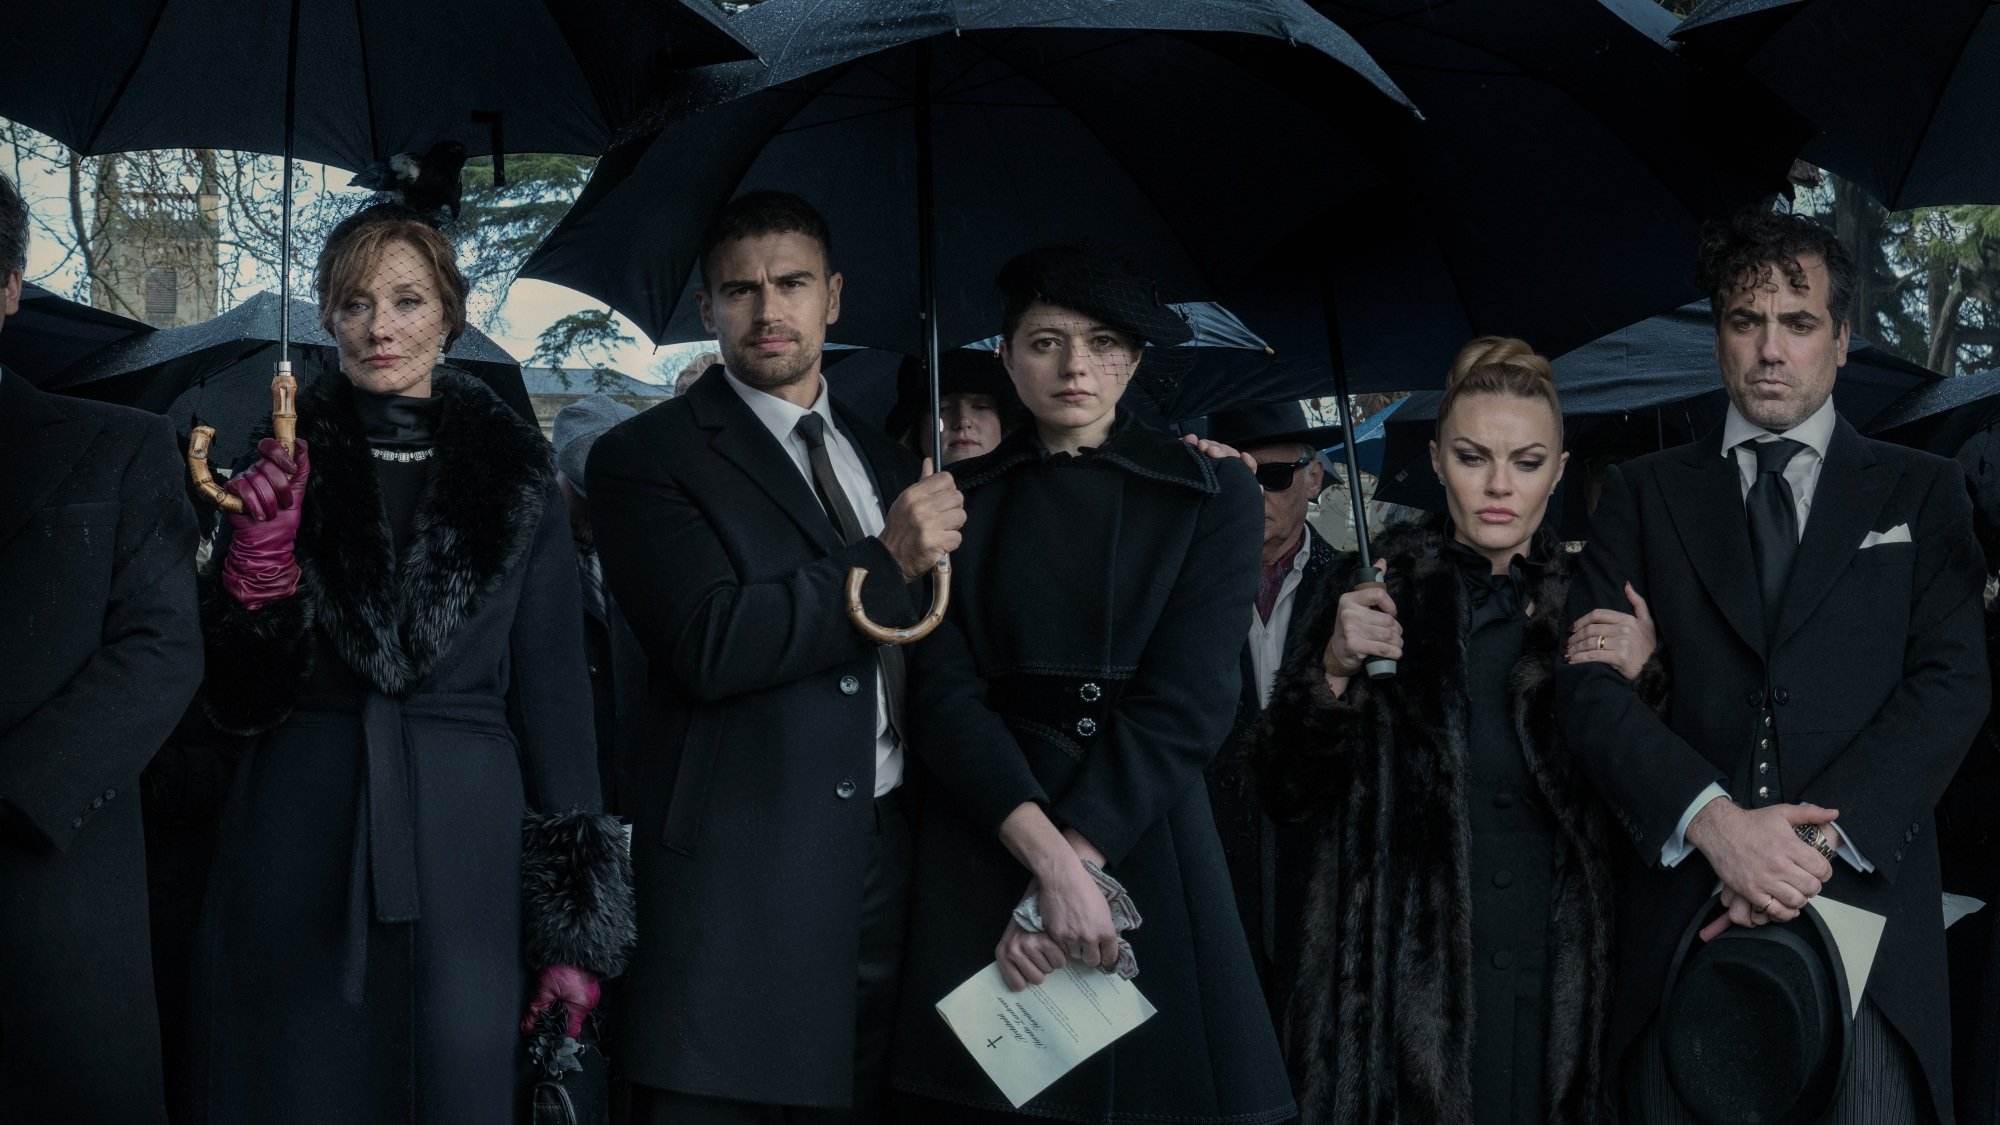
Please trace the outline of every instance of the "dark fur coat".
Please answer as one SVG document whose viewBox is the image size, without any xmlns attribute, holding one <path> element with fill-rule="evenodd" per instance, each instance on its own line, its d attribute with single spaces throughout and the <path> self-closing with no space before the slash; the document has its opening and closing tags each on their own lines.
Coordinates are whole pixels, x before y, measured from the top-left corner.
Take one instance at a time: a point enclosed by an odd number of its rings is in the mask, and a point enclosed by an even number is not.
<svg viewBox="0 0 2000 1125">
<path fill-rule="evenodd" d="M 1379 683 L 1357 677 L 1338 699 L 1324 685 L 1320 660 L 1343 585 L 1321 586 L 1294 622 L 1307 641 L 1277 679 L 1252 760 L 1268 807 L 1278 820 L 1325 819 L 1301 939 L 1299 974 L 1287 1017 L 1288 1054 L 1306 1123 L 1471 1122 L 1474 993 L 1466 745 L 1470 725 L 1465 678 L 1468 610 L 1439 526 L 1391 528 L 1377 542 L 1377 557 L 1393 560 L 1387 582 L 1406 635 L 1402 675 Z M 1609 1002 L 1613 897 L 1611 838 L 1589 783 L 1557 740 L 1552 671 L 1562 644 L 1569 565 L 1559 546 L 1546 536 L 1536 546 L 1553 559 L 1529 592 L 1531 614 L 1524 650 L 1513 670 L 1514 723 L 1536 791 L 1557 826 L 1553 891 L 1549 905 L 1544 1103 L 1551 1122 L 1595 1122 L 1602 1099 L 1601 1041 Z M 1637 686 L 1658 695 L 1665 681 L 1657 657 Z M 1356 564 L 1347 557 L 1332 572 L 1350 574 Z"/>
<path fill-rule="evenodd" d="M 220 728 L 251 738 L 221 825 L 201 952 L 196 1117 L 219 1122 L 324 1113 L 358 1119 L 414 1104 L 422 1120 L 509 1090 L 526 974 L 540 964 L 571 963 L 607 976 L 621 972 L 635 933 L 624 830 L 601 810 L 576 561 L 547 446 L 537 429 L 469 376 L 439 368 L 432 389 L 445 403 L 434 441 L 435 457 L 398 555 L 351 386 L 332 372 L 305 387 L 298 406 L 311 464 L 295 552 L 303 576 L 294 596 L 251 612 L 240 608 L 215 577 L 228 548 L 226 531 L 200 589 L 207 651 L 203 704 Z M 460 1047 L 437 1058 L 393 1052 L 401 1028 Z M 357 1076 L 340 1069 L 378 1041 L 389 1054 Z M 254 1077 L 266 1072 L 289 1074 L 281 1092 Z M 250 1019 L 268 1034 L 243 1035 Z"/>
</svg>

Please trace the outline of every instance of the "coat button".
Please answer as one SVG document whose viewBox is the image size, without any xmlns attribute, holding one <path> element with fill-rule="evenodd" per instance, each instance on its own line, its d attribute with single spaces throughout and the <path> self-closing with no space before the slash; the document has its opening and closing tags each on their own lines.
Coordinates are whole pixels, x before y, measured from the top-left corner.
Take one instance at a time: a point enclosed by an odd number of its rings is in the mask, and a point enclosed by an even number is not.
<svg viewBox="0 0 2000 1125">
<path fill-rule="evenodd" d="M 1778 688 L 1773 691 L 1773 698 L 1776 703 L 1783 706 L 1789 702 L 1789 694 L 1787 690 L 1782 688 Z"/>
<path fill-rule="evenodd" d="M 73 829 L 80 829 L 83 825 L 84 822 L 81 816 L 72 818 L 71 825 Z"/>
<path fill-rule="evenodd" d="M 1753 707 L 1761 705 L 1763 698 L 1763 694 L 1761 690 L 1754 689 L 1748 693 L 1746 699 L 1747 703 Z"/>
<path fill-rule="evenodd" d="M 1502 870 L 1496 872 L 1492 878 L 1493 886 L 1504 889 L 1512 885 L 1514 878 L 1510 871 Z"/>
<path fill-rule="evenodd" d="M 1086 702 L 1096 702 L 1102 698 L 1102 690 L 1100 685 L 1094 682 L 1086 682 L 1079 687 L 1078 692 L 1080 698 Z"/>
<path fill-rule="evenodd" d="M 1769 745 L 1769 738 L 1760 738 L 1758 744 L 1759 750 L 1768 749 Z"/>
<path fill-rule="evenodd" d="M 1758 773 L 1761 775 L 1768 774 L 1769 770 L 1769 762 L 1760 762 L 1758 765 Z"/>
<path fill-rule="evenodd" d="M 1503 950 L 1494 952 L 1491 960 L 1494 968 L 1504 970 L 1510 968 L 1513 962 L 1513 956 L 1510 951 Z"/>
<path fill-rule="evenodd" d="M 1757 791 L 1758 799 L 1769 799 L 1769 790 L 1768 786 L 1760 786 Z"/>
<path fill-rule="evenodd" d="M 843 694 L 851 696 L 856 694 L 859 689 L 859 679 L 852 675 L 845 675 L 839 682 L 839 689 Z"/>
<path fill-rule="evenodd" d="M 100 797 L 92 799 L 90 807 L 93 810 L 101 809 L 104 804 L 104 798 Z"/>
<path fill-rule="evenodd" d="M 117 796 L 115 789 L 107 789 L 103 795 L 103 799 L 107 801 L 113 800 Z"/>
<path fill-rule="evenodd" d="M 835 791 L 837 796 L 844 800 L 853 798 L 857 791 L 857 785 L 850 779 L 844 779 L 837 786 Z"/>
<path fill-rule="evenodd" d="M 1086 717 L 1078 720 L 1075 726 L 1077 733 L 1083 737 L 1091 737 L 1097 732 L 1097 723 L 1093 718 Z"/>
</svg>

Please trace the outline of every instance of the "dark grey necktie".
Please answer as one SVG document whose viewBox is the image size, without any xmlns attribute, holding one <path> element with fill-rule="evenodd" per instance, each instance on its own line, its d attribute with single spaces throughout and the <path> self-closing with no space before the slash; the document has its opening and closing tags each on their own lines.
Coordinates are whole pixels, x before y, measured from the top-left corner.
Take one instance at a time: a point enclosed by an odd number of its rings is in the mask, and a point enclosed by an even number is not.
<svg viewBox="0 0 2000 1125">
<path fill-rule="evenodd" d="M 1799 531 L 1796 504 L 1790 484 L 1783 475 L 1788 462 L 1806 446 L 1789 438 L 1750 444 L 1758 463 L 1758 472 L 1746 496 L 1750 543 L 1762 594 L 1767 644 L 1776 626 L 1779 606 L 1798 549 Z"/>
<path fill-rule="evenodd" d="M 826 421 L 817 413 L 806 413 L 795 425 L 795 432 L 805 443 L 812 472 L 813 484 L 821 504 L 839 531 L 845 543 L 852 544 L 865 537 L 861 524 L 834 470 L 826 446 Z M 878 659 L 888 704 L 890 726 L 899 736 L 905 680 L 904 654 L 900 647 L 886 644 L 878 649 Z"/>
</svg>

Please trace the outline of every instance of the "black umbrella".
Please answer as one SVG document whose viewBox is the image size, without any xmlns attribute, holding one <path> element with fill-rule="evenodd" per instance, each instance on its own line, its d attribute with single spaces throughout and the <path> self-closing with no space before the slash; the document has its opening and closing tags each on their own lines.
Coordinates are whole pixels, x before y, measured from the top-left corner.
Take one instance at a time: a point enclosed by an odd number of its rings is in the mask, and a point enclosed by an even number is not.
<svg viewBox="0 0 2000 1125">
<path fill-rule="evenodd" d="M 1642 321 L 1557 357 L 1553 362 L 1564 409 L 1564 444 L 1572 460 L 1552 506 L 1558 528 L 1574 531 L 1582 526 L 1584 488 L 1591 460 L 1618 460 L 1693 440 L 1711 433 L 1725 416 L 1727 401 L 1716 364 L 1714 322 L 1704 301 Z M 1432 510 L 1444 509 L 1444 493 L 1428 462 L 1441 391 L 1411 394 L 1385 428 L 1383 464 L 1374 499 Z M 1868 429 L 1905 397 L 1956 383 L 1857 337 L 1834 385 L 1835 408 L 1858 428 Z"/>
<path fill-rule="evenodd" d="M 750 57 L 709 0 L 421 0 L 64 0 L 10 5 L 0 43 L 1 114 L 32 126 L 86 155 L 166 146 L 274 152 L 356 170 L 399 151 L 421 151 L 434 142 L 457 139 L 470 152 L 599 152 L 666 79 L 667 69 Z M 287 130 L 278 109 L 295 96 L 299 110 L 296 130 Z"/>
<path fill-rule="evenodd" d="M 1259 271 L 1256 288 L 1221 295 L 1258 325 L 1280 355 L 1327 362 L 1344 428 L 1350 392 L 1402 390 L 1438 384 L 1460 345 L 1477 335 L 1522 336 L 1542 349 L 1565 350 L 1698 295 L 1688 269 L 1701 223 L 1783 190 L 1798 136 L 1782 127 L 1791 117 L 1763 91 L 1723 91 L 1697 76 L 1659 42 L 1661 13 L 1591 0 L 1544 0 L 1531 6 L 1502 0 L 1318 0 L 1317 5 L 1347 27 L 1424 111 L 1424 121 L 1400 123 L 1379 188 L 1335 200 L 1321 225 L 1294 238 Z M 1357 467 L 1350 459 L 1347 476 L 1364 565 L 1369 551 Z M 1760 121 L 1756 131 L 1725 127 L 1741 116 Z"/>
<path fill-rule="evenodd" d="M 836 266 L 848 275 L 835 341 L 925 356 L 933 332 L 947 347 L 990 335 L 999 317 L 991 280 L 1004 260 L 1031 246 L 1090 237 L 1133 252 L 1171 300 L 1200 299 L 1280 243 L 1287 215 L 1303 221 L 1329 198 L 1378 177 L 1313 107 L 1369 119 L 1406 115 L 1379 92 L 1394 90 L 1344 33 L 1296 0 L 1158 0 L 1142 5 L 1016 0 L 907 3 L 893 10 L 869 0 L 769 0 L 735 19 L 771 65 L 735 64 L 694 72 L 680 115 L 647 140 L 608 152 L 573 209 L 522 270 L 607 300 L 657 340 L 701 335 L 689 287 L 703 217 L 743 190 L 773 187 L 799 192 L 830 217 Z M 1319 88 L 1312 105 L 1277 95 L 1269 79 L 1282 71 Z M 1198 155 L 1186 143 L 1196 132 L 1205 139 Z"/>
<path fill-rule="evenodd" d="M 1672 33 L 1689 56 L 1740 67 L 1784 99 L 1817 129 L 1801 156 L 1858 184 L 1893 211 L 1933 205 L 2000 202 L 2000 150 L 1993 142 L 1992 120 L 2000 111 L 2000 8 L 1984 0 L 1708 0 Z"/>
<path fill-rule="evenodd" d="M 230 311 L 205 322 L 146 333 L 109 346 L 43 382 L 44 389 L 133 406 L 170 416 L 184 434 L 197 422 L 217 428 L 226 452 L 234 453 L 270 408 L 271 363 L 280 358 L 279 297 L 262 291 Z M 445 361 L 478 377 L 527 419 L 535 416 L 516 361 L 484 334 L 469 326 L 445 355 Z M 291 313 L 291 358 L 307 372 L 338 374 L 335 342 L 318 323 L 318 310 L 309 302 L 295 299 Z"/>
<path fill-rule="evenodd" d="M 2000 417 L 2000 373 L 1991 371 L 1946 379 L 1913 389 L 1881 412 L 1867 428 L 1873 436 L 1933 452 L 1942 456 L 1954 456 L 1974 434 L 1990 428 Z"/>
<path fill-rule="evenodd" d="M 116 342 L 154 330 L 151 326 L 139 321 L 64 298 L 38 286 L 23 283 L 18 313 L 6 317 L 4 331 L 0 331 L 0 364 L 39 385 L 63 369 Z"/>
</svg>

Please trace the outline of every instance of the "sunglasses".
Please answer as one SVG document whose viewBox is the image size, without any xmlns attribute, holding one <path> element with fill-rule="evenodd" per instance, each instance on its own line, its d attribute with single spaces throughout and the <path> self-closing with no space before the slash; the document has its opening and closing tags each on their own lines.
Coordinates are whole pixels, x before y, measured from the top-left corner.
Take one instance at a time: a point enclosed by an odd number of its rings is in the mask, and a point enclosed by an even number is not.
<svg viewBox="0 0 2000 1125">
<path fill-rule="evenodd" d="M 1291 487 L 1295 473 L 1313 462 L 1317 454 L 1308 453 L 1292 463 L 1276 463 L 1260 464 L 1255 470 L 1255 478 L 1260 486 L 1267 491 L 1283 491 Z"/>
</svg>

